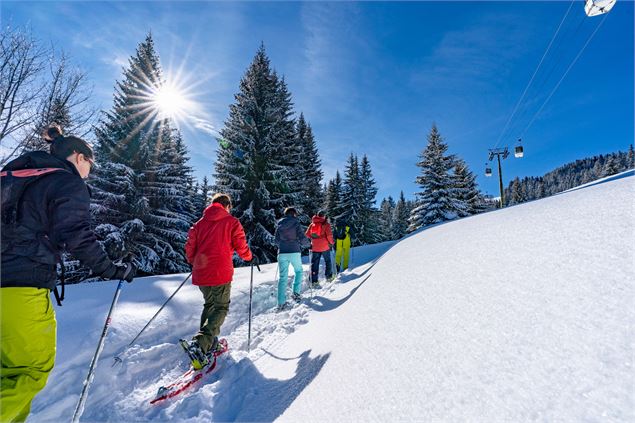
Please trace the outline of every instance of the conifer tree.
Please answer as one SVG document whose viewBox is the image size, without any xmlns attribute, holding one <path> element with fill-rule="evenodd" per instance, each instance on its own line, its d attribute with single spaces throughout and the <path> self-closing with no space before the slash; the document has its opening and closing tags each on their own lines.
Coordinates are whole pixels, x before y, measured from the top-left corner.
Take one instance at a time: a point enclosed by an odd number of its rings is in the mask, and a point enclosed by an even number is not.
<svg viewBox="0 0 635 423">
<path fill-rule="evenodd" d="M 382 241 L 387 241 L 392 239 L 393 230 L 394 210 L 396 205 L 394 200 L 391 195 L 387 198 L 384 198 L 380 204 L 379 213 L 379 232 Z"/>
<path fill-rule="evenodd" d="M 511 183 L 509 199 L 507 201 L 509 205 L 518 204 L 522 203 L 522 202 L 526 201 L 520 182 L 519 178 L 517 176 Z"/>
<path fill-rule="evenodd" d="M 602 176 L 605 177 L 613 175 L 618 173 L 619 172 L 618 165 L 617 163 L 614 155 L 609 155 L 606 161 L 605 162 L 602 172 Z"/>
<path fill-rule="evenodd" d="M 403 191 L 401 191 L 399 199 L 395 205 L 393 213 L 393 221 L 391 235 L 391 239 L 396 240 L 400 239 L 407 234 L 409 225 L 408 221 L 410 214 L 410 209 L 404 195 Z"/>
<path fill-rule="evenodd" d="M 290 116 L 292 112 L 290 95 L 285 84 L 270 67 L 270 62 L 262 44 L 241 80 L 239 91 L 235 96 L 235 103 L 230 106 L 229 116 L 221 132 L 215 167 L 215 191 L 229 194 L 233 201 L 232 213 L 241 221 L 254 252 L 264 262 L 274 260 L 276 255 L 274 233 L 277 216 L 281 216 L 283 208 L 293 204 L 299 190 L 293 183 L 295 175 L 291 165 L 295 151 L 284 151 L 294 142 L 294 123 Z"/>
<path fill-rule="evenodd" d="M 458 217 L 463 217 L 479 213 L 484 210 L 484 202 L 481 194 L 477 187 L 475 175 L 469 169 L 466 163 L 461 159 L 455 157 L 454 164 L 454 180 L 455 184 L 453 194 L 455 201 L 456 212 Z"/>
<path fill-rule="evenodd" d="M 379 220 L 379 216 L 375 207 L 376 200 L 375 199 L 377 192 L 376 183 L 372 175 L 370 162 L 365 154 L 359 166 L 359 173 L 360 195 L 361 203 L 359 209 L 359 217 L 357 230 L 360 243 L 363 244 L 375 243 L 380 241 L 381 237 L 378 232 Z"/>
<path fill-rule="evenodd" d="M 169 119 L 162 117 L 153 105 L 152 97 L 164 84 L 158 55 L 155 50 L 152 36 L 148 35 L 130 59 L 128 68 L 124 69 L 123 79 L 116 84 L 113 108 L 105 114 L 95 132 L 97 138 L 96 155 L 100 165 L 91 184 L 94 195 L 93 211 L 97 224 L 95 231 L 112 259 L 119 259 L 131 253 L 142 274 L 159 274 L 189 271 L 183 250 L 188 230 L 193 220 L 190 188 L 192 184 L 191 170 L 187 165 L 187 152 L 179 132 L 171 127 Z"/>
<path fill-rule="evenodd" d="M 209 183 L 207 176 L 204 176 L 202 183 L 198 186 L 196 191 L 197 195 L 196 213 L 194 214 L 200 217 L 206 207 L 211 203 L 212 189 Z"/>
<path fill-rule="evenodd" d="M 325 195 L 324 209 L 325 209 L 332 222 L 335 222 L 342 217 L 344 210 L 342 206 L 343 184 L 339 171 L 336 171 L 336 176 L 328 183 Z"/>
<path fill-rule="evenodd" d="M 409 231 L 413 231 L 425 226 L 453 219 L 456 215 L 457 206 L 454 202 L 452 196 L 453 179 L 450 170 L 453 165 L 453 157 L 446 154 L 448 147 L 443 140 L 434 123 L 428 136 L 428 144 L 421 154 L 417 166 L 421 168 L 421 175 L 417 177 L 415 181 L 421 189 L 416 195 L 418 199 L 409 219 Z"/>
<path fill-rule="evenodd" d="M 627 156 L 627 160 L 626 169 L 631 169 L 635 168 L 635 153 L 634 149 L 633 144 L 630 144 Z"/>
<path fill-rule="evenodd" d="M 345 175 L 343 183 L 343 190 L 341 202 L 342 213 L 339 218 L 351 228 L 351 245 L 359 245 L 360 235 L 360 228 L 361 210 L 364 204 L 364 196 L 363 187 L 361 182 L 358 158 L 351 153 L 349 157 L 345 170 Z"/>
<path fill-rule="evenodd" d="M 304 215 L 309 218 L 318 212 L 324 201 L 322 187 L 322 180 L 323 174 L 321 168 L 321 164 L 317 148 L 310 124 L 307 123 L 302 112 L 296 124 L 296 133 L 295 138 L 300 148 L 299 169 L 300 173 L 299 184 L 301 188 L 298 203 Z"/>
</svg>

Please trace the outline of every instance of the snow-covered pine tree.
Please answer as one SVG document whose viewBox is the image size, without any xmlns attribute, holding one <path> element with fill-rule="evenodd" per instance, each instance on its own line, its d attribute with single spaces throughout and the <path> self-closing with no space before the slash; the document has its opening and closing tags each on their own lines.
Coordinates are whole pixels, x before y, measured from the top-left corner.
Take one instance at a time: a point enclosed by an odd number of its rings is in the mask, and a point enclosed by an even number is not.
<svg viewBox="0 0 635 423">
<path fill-rule="evenodd" d="M 626 167 L 627 169 L 631 169 L 635 168 L 635 151 L 632 143 L 631 145 L 630 143 L 627 156 L 627 163 Z"/>
<path fill-rule="evenodd" d="M 178 131 L 172 128 L 168 119 L 161 117 L 152 103 L 152 96 L 164 83 L 159 59 L 150 33 L 129 60 L 129 66 L 123 71 L 123 79 L 116 84 L 113 108 L 104 115 L 95 131 L 97 139 L 96 156 L 100 166 L 90 183 L 94 194 L 92 209 L 97 224 L 95 231 L 112 259 L 118 259 L 131 253 L 142 274 L 159 274 L 189 271 L 183 250 L 187 232 L 192 222 L 190 196 L 191 170 L 187 165 L 187 152 Z"/>
<path fill-rule="evenodd" d="M 392 228 L 391 239 L 396 240 L 400 239 L 407 234 L 408 230 L 409 224 L 408 220 L 410 215 L 410 209 L 404 195 L 405 194 L 401 190 L 399 199 L 395 205 L 393 213 L 393 223 Z"/>
<path fill-rule="evenodd" d="M 344 212 L 342 205 L 343 187 L 342 179 L 339 171 L 336 171 L 336 177 L 329 181 L 327 186 L 323 208 L 326 210 L 327 215 L 330 219 L 332 223 L 335 223 L 341 216 Z"/>
<path fill-rule="evenodd" d="M 209 183 L 207 176 L 204 176 L 201 184 L 197 186 L 196 195 L 195 212 L 195 216 L 201 217 L 204 210 L 211 202 L 212 188 Z"/>
<path fill-rule="evenodd" d="M 392 239 L 393 229 L 394 210 L 396 205 L 394 200 L 391 195 L 387 198 L 384 198 L 380 204 L 379 213 L 379 228 L 378 232 L 381 237 L 381 241 L 387 241 Z"/>
<path fill-rule="evenodd" d="M 456 198 L 457 212 L 457 217 L 463 217 L 479 213 L 484 211 L 484 201 L 476 183 L 476 177 L 469 169 L 466 163 L 461 159 L 455 157 L 454 170 L 454 179 L 455 185 L 453 194 Z"/>
<path fill-rule="evenodd" d="M 303 217 L 310 218 L 319 211 L 324 201 L 324 194 L 322 190 L 322 182 L 323 174 L 321 168 L 321 163 L 311 127 L 306 121 L 303 114 L 301 113 L 296 125 L 296 141 L 301 148 L 300 161 L 300 181 L 302 185 L 301 194 L 298 200 L 298 204 L 303 213 Z M 309 224 L 308 220 L 303 223 Z"/>
<path fill-rule="evenodd" d="M 281 217 L 283 208 L 289 206 L 297 206 L 304 188 L 302 159 L 303 149 L 296 136 L 296 123 L 293 117 L 293 105 L 290 92 L 283 76 L 279 78 L 274 70 L 273 73 L 274 79 L 279 82 L 275 91 L 274 102 L 270 109 L 275 111 L 273 117 L 276 123 L 271 126 L 272 154 L 274 160 L 272 164 L 277 167 L 273 174 L 278 182 L 278 189 L 272 191 L 271 203 L 280 205 L 275 212 Z M 277 156 L 278 163 L 274 162 Z"/>
<path fill-rule="evenodd" d="M 604 164 L 602 171 L 602 176 L 605 177 L 613 175 L 618 173 L 619 171 L 618 164 L 616 160 L 615 155 L 611 154 L 612 155 L 608 155 L 607 159 Z"/>
<path fill-rule="evenodd" d="M 342 212 L 339 217 L 344 222 L 350 226 L 351 230 L 351 244 L 354 246 L 360 245 L 360 241 L 361 213 L 364 203 L 364 196 L 363 187 L 361 182 L 358 158 L 351 153 L 348 159 L 345 169 L 345 175 L 343 183 L 343 189 L 341 199 L 341 204 Z"/>
<path fill-rule="evenodd" d="M 274 235 L 276 217 L 281 215 L 284 207 L 294 203 L 296 188 L 286 180 L 292 172 L 289 168 L 290 161 L 285 155 L 285 147 L 289 146 L 289 139 L 294 137 L 294 122 L 290 119 L 292 105 L 286 86 L 271 69 L 264 47 L 262 44 L 241 80 L 239 91 L 235 96 L 235 103 L 230 106 L 229 116 L 221 132 L 215 167 L 214 191 L 227 193 L 232 197 L 233 205 L 232 214 L 241 220 L 249 241 L 262 263 L 272 261 L 277 256 Z"/>
<path fill-rule="evenodd" d="M 520 181 L 517 176 L 512 182 L 510 188 L 510 192 L 507 201 L 507 205 L 511 205 L 523 203 L 526 199 L 523 193 L 522 187 Z"/>
<path fill-rule="evenodd" d="M 456 215 L 457 206 L 452 197 L 453 178 L 450 172 L 454 161 L 453 157 L 445 154 L 448 148 L 434 123 L 428 136 L 428 144 L 421 154 L 417 166 L 421 168 L 421 175 L 417 177 L 415 181 L 422 190 L 416 194 L 418 199 L 409 219 L 409 231 L 413 231 L 425 226 L 453 219 Z"/>
<path fill-rule="evenodd" d="M 360 190 L 361 206 L 359 210 L 358 231 L 359 242 L 362 244 L 378 243 L 381 239 L 379 232 L 379 216 L 375 207 L 377 190 L 376 183 L 372 175 L 372 170 L 368 159 L 365 154 L 359 166 L 359 176 Z"/>
</svg>

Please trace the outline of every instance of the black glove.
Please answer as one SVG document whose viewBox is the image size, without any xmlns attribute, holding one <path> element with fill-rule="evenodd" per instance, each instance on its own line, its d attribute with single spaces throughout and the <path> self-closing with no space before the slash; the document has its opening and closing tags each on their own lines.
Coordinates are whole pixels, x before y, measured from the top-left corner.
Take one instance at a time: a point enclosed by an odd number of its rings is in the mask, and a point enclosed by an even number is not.
<svg viewBox="0 0 635 423">
<path fill-rule="evenodd" d="M 137 270 L 136 266 L 131 263 L 116 265 L 116 269 L 112 279 L 120 280 L 124 280 L 130 283 L 134 278 L 136 274 Z"/>
<path fill-rule="evenodd" d="M 248 262 L 251 263 L 252 263 L 256 266 L 258 266 L 260 263 L 258 257 L 254 255 L 252 255 L 252 259 Z"/>
</svg>

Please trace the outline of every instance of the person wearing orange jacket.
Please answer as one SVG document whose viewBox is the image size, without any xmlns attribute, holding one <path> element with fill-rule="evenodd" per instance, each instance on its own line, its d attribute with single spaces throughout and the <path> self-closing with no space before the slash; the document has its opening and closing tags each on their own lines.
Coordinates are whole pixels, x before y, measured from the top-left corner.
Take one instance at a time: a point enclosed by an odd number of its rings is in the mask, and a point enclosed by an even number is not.
<svg viewBox="0 0 635 423">
<path fill-rule="evenodd" d="M 328 222 L 324 211 L 320 210 L 316 215 L 312 217 L 312 222 L 307 229 L 306 234 L 311 240 L 312 248 L 311 270 L 312 286 L 319 289 L 318 277 L 320 258 L 323 257 L 325 262 L 325 275 L 328 282 L 334 279 L 330 250 L 334 244 L 334 242 L 331 226 Z"/>
<path fill-rule="evenodd" d="M 234 273 L 233 260 L 234 250 L 244 261 L 250 261 L 254 258 L 247 243 L 244 230 L 239 220 L 230 214 L 231 202 L 229 195 L 218 193 L 213 196 L 211 205 L 206 208 L 202 217 L 189 231 L 185 249 L 188 262 L 192 265 L 192 283 L 198 286 L 204 297 L 204 307 L 202 312 L 199 330 L 190 343 L 181 339 L 181 344 L 190 357 L 194 368 L 199 368 L 207 364 L 208 355 L 218 347 L 218 334 L 229 310 L 231 285 Z"/>
</svg>

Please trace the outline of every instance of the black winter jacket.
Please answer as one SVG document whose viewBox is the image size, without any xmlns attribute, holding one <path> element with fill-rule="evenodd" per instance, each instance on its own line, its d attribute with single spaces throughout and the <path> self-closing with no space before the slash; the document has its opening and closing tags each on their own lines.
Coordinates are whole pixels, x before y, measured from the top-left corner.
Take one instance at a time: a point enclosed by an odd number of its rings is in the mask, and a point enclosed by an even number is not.
<svg viewBox="0 0 635 423">
<path fill-rule="evenodd" d="M 8 171 L 43 168 L 60 168 L 65 170 L 50 173 L 37 180 L 27 187 L 23 194 L 18 212 L 18 222 L 7 230 L 3 230 L 1 236 L 1 287 L 30 287 L 54 289 L 57 277 L 56 266 L 62 250 L 68 251 L 96 274 L 109 278 L 114 275 L 116 268 L 98 242 L 90 226 L 90 194 L 87 186 L 72 163 L 57 158 L 43 151 L 38 151 L 23 155 L 7 164 L 2 170 Z"/>
<path fill-rule="evenodd" d="M 306 236 L 297 218 L 290 216 L 286 216 L 278 221 L 275 233 L 275 239 L 279 249 L 279 254 L 290 253 L 297 253 L 301 252 L 301 248 L 310 246 L 310 240 Z"/>
</svg>

